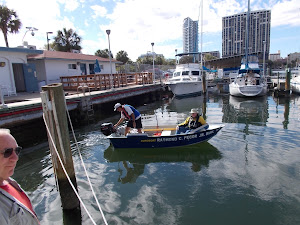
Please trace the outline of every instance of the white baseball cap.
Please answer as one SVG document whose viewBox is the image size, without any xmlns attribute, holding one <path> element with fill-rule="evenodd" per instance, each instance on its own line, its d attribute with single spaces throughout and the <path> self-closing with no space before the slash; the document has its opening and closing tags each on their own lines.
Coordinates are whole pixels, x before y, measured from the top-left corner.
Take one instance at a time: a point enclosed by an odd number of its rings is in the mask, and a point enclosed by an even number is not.
<svg viewBox="0 0 300 225">
<path fill-rule="evenodd" d="M 116 103 L 114 107 L 114 111 L 118 110 L 116 109 L 122 106 L 121 105 L 120 103 Z"/>
<path fill-rule="evenodd" d="M 198 113 L 198 110 L 194 108 L 193 109 L 192 108 L 190 112 L 191 114 L 194 113 Z"/>
</svg>

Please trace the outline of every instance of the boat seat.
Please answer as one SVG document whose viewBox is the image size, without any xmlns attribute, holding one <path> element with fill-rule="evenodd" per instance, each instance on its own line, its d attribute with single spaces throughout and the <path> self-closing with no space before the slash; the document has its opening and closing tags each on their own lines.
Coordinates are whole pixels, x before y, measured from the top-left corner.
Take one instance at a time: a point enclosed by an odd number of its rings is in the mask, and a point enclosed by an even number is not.
<svg viewBox="0 0 300 225">
<path fill-rule="evenodd" d="M 146 136 L 147 138 L 148 134 L 144 133 L 129 133 L 128 132 L 127 137 L 131 137 L 142 136 Z"/>
<path fill-rule="evenodd" d="M 204 131 L 204 130 L 208 129 L 209 125 L 207 124 L 205 124 L 197 128 L 192 130 L 189 132 L 190 134 L 195 133 L 200 131 Z"/>
<path fill-rule="evenodd" d="M 171 134 L 171 130 L 163 130 L 161 134 L 161 136 L 170 136 Z"/>
</svg>

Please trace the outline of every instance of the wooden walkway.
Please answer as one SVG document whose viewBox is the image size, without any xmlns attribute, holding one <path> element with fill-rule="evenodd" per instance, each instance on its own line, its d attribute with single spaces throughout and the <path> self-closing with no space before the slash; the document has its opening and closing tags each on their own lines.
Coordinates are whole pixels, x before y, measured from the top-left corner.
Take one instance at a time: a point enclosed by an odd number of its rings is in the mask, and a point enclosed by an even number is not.
<svg viewBox="0 0 300 225">
<path fill-rule="evenodd" d="M 122 99 L 136 96 L 153 92 L 160 91 L 163 87 L 159 84 L 146 84 L 142 85 L 132 85 L 113 89 L 92 91 L 83 93 L 69 92 L 74 94 L 66 95 L 66 101 L 68 110 L 80 110 L 80 106 L 81 102 L 88 97 L 92 104 L 99 104 L 103 103 L 120 101 Z M 30 99 L 27 94 L 26 99 L 19 98 L 16 102 L 6 104 L 6 107 L 0 109 L 0 128 L 7 128 L 27 123 L 32 120 L 42 118 L 42 111 L 41 98 L 36 95 L 38 93 L 34 93 L 34 98 Z"/>
</svg>

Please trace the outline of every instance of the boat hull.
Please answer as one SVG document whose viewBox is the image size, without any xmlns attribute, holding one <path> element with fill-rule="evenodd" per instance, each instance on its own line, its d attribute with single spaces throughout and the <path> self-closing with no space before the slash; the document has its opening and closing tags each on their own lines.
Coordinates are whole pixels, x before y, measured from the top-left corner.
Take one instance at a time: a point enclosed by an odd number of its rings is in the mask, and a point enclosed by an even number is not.
<svg viewBox="0 0 300 225">
<path fill-rule="evenodd" d="M 266 95 L 267 91 L 267 86 L 265 85 L 240 85 L 233 83 L 232 82 L 229 86 L 230 95 L 234 96 L 243 97 L 251 97 L 262 96 Z"/>
<path fill-rule="evenodd" d="M 208 129 L 206 130 L 195 133 L 164 136 L 149 136 L 146 134 L 136 134 L 120 137 L 108 137 L 112 145 L 116 148 L 154 148 L 177 147 L 190 145 L 207 141 L 218 133 L 225 125 L 210 125 Z"/>
<path fill-rule="evenodd" d="M 171 83 L 167 83 L 167 85 L 168 85 L 175 96 L 180 97 L 192 95 L 199 94 L 203 91 L 202 82 L 198 81 L 192 82 L 183 82 Z"/>
<path fill-rule="evenodd" d="M 300 76 L 299 76 L 297 77 L 296 77 L 292 79 L 291 80 L 291 88 L 293 93 L 295 93 L 300 94 Z"/>
</svg>

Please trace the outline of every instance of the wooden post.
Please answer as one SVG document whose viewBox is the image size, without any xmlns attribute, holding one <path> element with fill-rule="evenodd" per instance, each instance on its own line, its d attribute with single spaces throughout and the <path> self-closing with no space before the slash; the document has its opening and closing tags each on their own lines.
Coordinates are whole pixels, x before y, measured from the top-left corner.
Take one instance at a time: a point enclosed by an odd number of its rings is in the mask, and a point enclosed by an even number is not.
<svg viewBox="0 0 300 225">
<path fill-rule="evenodd" d="M 202 70 L 203 74 L 202 78 L 203 82 L 203 93 L 206 93 L 206 72 Z"/>
<path fill-rule="evenodd" d="M 69 132 L 68 128 L 66 112 L 64 90 L 63 92 L 62 84 L 58 83 L 59 84 L 53 84 L 42 87 L 41 97 L 42 101 L 43 111 L 45 115 L 45 119 L 48 126 L 56 147 L 61 158 L 63 162 L 65 168 L 74 186 L 77 191 L 77 186 L 71 150 L 69 136 Z M 80 203 L 77 197 L 67 179 L 64 173 L 60 163 L 56 154 L 51 140 L 48 133 L 48 139 L 52 161 L 53 166 L 57 179 L 63 209 L 69 210 L 74 209 L 80 206 Z"/>
<path fill-rule="evenodd" d="M 290 81 L 291 73 L 290 68 L 286 68 L 286 76 L 285 87 L 285 91 L 288 91 L 289 93 L 290 89 Z"/>
</svg>

